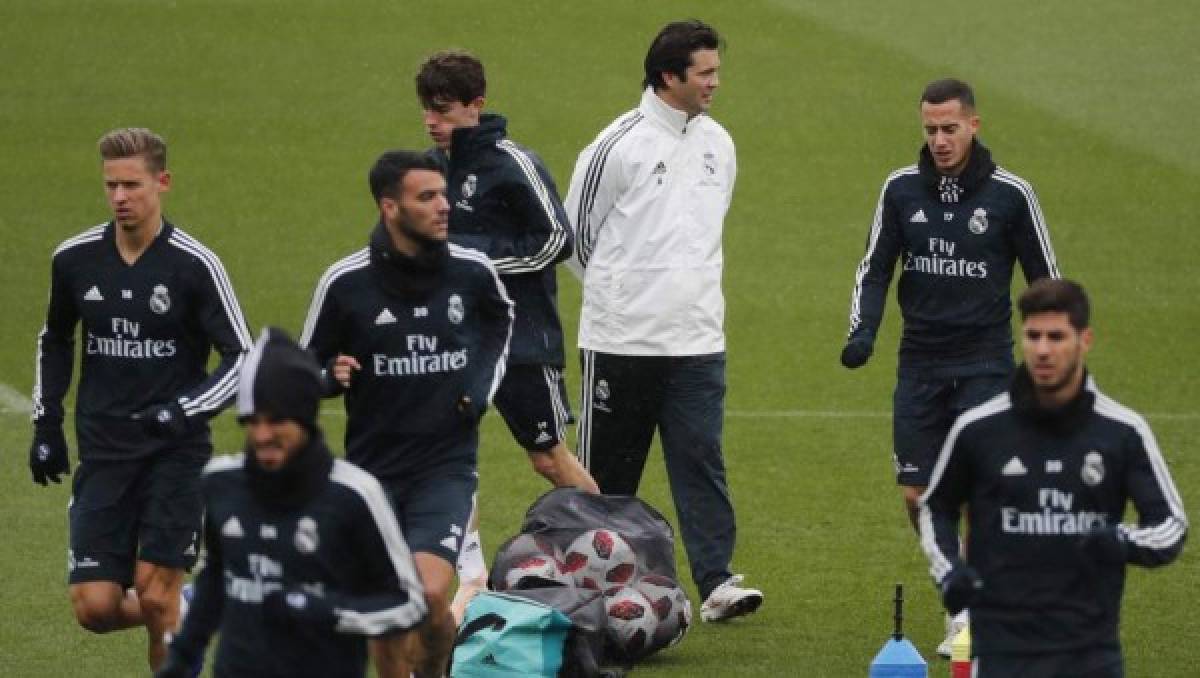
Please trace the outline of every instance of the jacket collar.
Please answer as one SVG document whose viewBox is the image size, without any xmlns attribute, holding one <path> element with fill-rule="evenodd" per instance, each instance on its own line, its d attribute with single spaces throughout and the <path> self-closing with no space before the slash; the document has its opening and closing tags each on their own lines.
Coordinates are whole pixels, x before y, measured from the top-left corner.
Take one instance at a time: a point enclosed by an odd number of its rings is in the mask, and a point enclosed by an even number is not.
<svg viewBox="0 0 1200 678">
<path fill-rule="evenodd" d="M 167 242 L 176 228 L 163 215 L 158 229 L 145 249 L 139 257 L 154 249 L 162 247 L 161 243 Z M 102 241 L 107 242 L 112 253 L 119 258 L 120 254 L 117 247 L 116 240 L 118 226 L 114 218 L 106 224 L 101 236 Z"/>
<path fill-rule="evenodd" d="M 966 167 L 958 177 L 950 177 L 940 174 L 937 170 L 930 151 L 927 145 L 922 145 L 919 156 L 918 166 L 921 177 L 927 188 L 944 203 L 957 203 L 974 193 L 995 170 L 996 165 L 992 159 L 989 149 L 976 138 L 972 142 L 971 150 Z"/>
<path fill-rule="evenodd" d="M 1095 399 L 1095 384 L 1090 374 L 1085 371 L 1080 391 L 1072 400 L 1060 407 L 1054 408 L 1045 408 L 1038 402 L 1033 383 L 1026 364 L 1022 363 L 1015 372 L 1010 389 L 1010 396 L 1014 411 L 1019 416 L 1034 424 L 1059 432 L 1066 432 L 1076 429 L 1092 410 Z"/>
<path fill-rule="evenodd" d="M 253 450 L 248 447 L 245 451 L 244 466 L 248 479 L 251 492 L 259 502 L 271 507 L 289 509 L 299 508 L 314 498 L 324 485 L 333 465 L 333 455 L 327 446 L 319 429 L 310 429 L 310 441 L 300 450 L 279 470 L 267 471 L 258 465 Z"/>
<path fill-rule="evenodd" d="M 483 113 L 480 117 L 480 124 L 470 127 L 461 127 L 453 130 L 451 140 L 451 156 L 467 155 L 477 151 L 482 147 L 491 146 L 506 137 L 506 132 L 507 121 L 501 114 Z"/>
<path fill-rule="evenodd" d="M 655 93 L 652 87 L 647 87 L 643 93 L 638 109 L 642 114 L 672 131 L 678 136 L 682 136 L 692 129 L 705 114 L 696 115 L 689 120 L 687 113 L 674 108 L 668 104 Z"/>
<path fill-rule="evenodd" d="M 372 231 L 369 241 L 369 254 L 372 273 L 387 293 L 407 298 L 422 298 L 438 285 L 449 258 L 448 245 L 445 241 L 425 243 L 421 253 L 415 256 L 406 255 L 395 248 L 389 232 L 381 219 Z"/>
</svg>

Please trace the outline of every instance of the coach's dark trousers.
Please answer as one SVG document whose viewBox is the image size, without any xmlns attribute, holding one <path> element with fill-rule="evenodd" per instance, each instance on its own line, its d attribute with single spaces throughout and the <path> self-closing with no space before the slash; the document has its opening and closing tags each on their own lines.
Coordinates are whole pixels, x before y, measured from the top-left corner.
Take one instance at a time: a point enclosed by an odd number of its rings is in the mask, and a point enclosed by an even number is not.
<svg viewBox="0 0 1200 678">
<path fill-rule="evenodd" d="M 703 599 L 731 575 L 730 568 L 736 537 L 735 517 L 727 483 L 721 445 L 725 390 L 725 353 L 677 357 L 616 355 L 585 350 L 581 352 L 583 367 L 583 403 L 579 427 L 578 454 L 604 494 L 636 495 L 655 430 L 660 434 L 670 486 L 693 579 Z"/>
</svg>

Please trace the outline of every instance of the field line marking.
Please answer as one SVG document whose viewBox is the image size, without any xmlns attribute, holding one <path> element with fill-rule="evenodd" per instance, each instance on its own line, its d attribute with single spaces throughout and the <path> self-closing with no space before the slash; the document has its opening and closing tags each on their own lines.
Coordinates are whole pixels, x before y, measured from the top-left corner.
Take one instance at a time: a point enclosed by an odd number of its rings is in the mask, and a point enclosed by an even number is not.
<svg viewBox="0 0 1200 678">
<path fill-rule="evenodd" d="M 28 416 L 32 413 L 32 401 L 6 383 L 0 382 L 0 413 L 9 414 L 20 414 Z"/>
</svg>

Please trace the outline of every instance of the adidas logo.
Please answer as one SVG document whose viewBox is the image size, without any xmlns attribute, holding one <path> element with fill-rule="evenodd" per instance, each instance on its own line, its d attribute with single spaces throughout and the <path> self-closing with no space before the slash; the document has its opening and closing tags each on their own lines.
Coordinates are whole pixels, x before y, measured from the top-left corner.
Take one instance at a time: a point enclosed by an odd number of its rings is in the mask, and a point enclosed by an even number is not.
<svg viewBox="0 0 1200 678">
<path fill-rule="evenodd" d="M 388 308 L 384 308 L 380 313 L 375 320 L 375 325 L 393 324 L 397 322 L 396 318 Z"/>
<path fill-rule="evenodd" d="M 237 517 L 232 515 L 224 524 L 221 529 L 221 534 L 226 537 L 233 538 L 240 538 L 244 537 L 244 531 Z"/>
<path fill-rule="evenodd" d="M 914 213 L 910 219 L 910 223 L 928 223 L 928 219 L 924 213 L 923 209 L 919 209 L 916 213 Z"/>
<path fill-rule="evenodd" d="M 535 438 L 535 444 L 540 444 L 548 442 L 552 439 L 547 432 L 543 431 Z"/>
<path fill-rule="evenodd" d="M 1018 457 L 1014 456 L 1009 461 L 1003 468 L 1001 472 L 1002 476 L 1020 476 L 1028 474 L 1026 468 Z"/>
<path fill-rule="evenodd" d="M 195 556 L 197 553 L 195 543 L 191 543 L 187 548 L 184 553 L 185 556 Z"/>
<path fill-rule="evenodd" d="M 100 292 L 97 286 L 93 285 L 85 294 L 83 298 L 86 301 L 104 301 L 104 297 Z"/>
<path fill-rule="evenodd" d="M 456 538 L 453 536 L 449 536 L 440 541 L 440 545 L 452 551 L 457 551 L 458 547 Z"/>
<path fill-rule="evenodd" d="M 652 171 L 652 175 L 666 174 L 667 168 L 663 161 L 659 161 L 656 165 Z"/>
</svg>

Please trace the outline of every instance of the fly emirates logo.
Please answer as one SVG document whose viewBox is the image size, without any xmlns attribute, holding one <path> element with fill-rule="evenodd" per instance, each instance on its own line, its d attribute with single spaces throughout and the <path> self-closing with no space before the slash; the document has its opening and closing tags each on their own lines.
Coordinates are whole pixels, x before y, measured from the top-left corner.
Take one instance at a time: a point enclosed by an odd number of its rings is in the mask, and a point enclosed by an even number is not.
<svg viewBox="0 0 1200 678">
<path fill-rule="evenodd" d="M 1005 533 L 1029 535 L 1079 535 L 1107 525 L 1108 517 L 1106 513 L 1089 511 L 1073 511 L 1074 498 L 1072 492 L 1065 492 L 1055 488 L 1039 488 L 1038 493 L 1039 512 L 1024 512 L 1012 507 L 1001 507 L 1002 529 Z"/>
<path fill-rule="evenodd" d="M 905 253 L 903 270 L 941 276 L 977 278 L 987 278 L 987 261 L 973 261 L 955 256 L 958 244 L 950 240 L 935 237 L 928 239 L 928 255 L 919 255 L 910 251 Z"/>
<path fill-rule="evenodd" d="M 101 355 L 115 357 L 142 359 L 169 358 L 176 355 L 176 339 L 157 339 L 141 337 L 141 323 L 123 318 L 111 318 L 111 328 L 112 336 L 97 336 L 90 329 L 87 333 L 86 352 L 90 355 Z"/>
<path fill-rule="evenodd" d="M 446 350 L 438 351 L 438 337 L 416 334 L 406 336 L 407 356 L 392 356 L 375 352 L 372 357 L 374 375 L 382 377 L 400 377 L 464 370 L 468 363 L 467 347 L 454 351 Z"/>
</svg>

